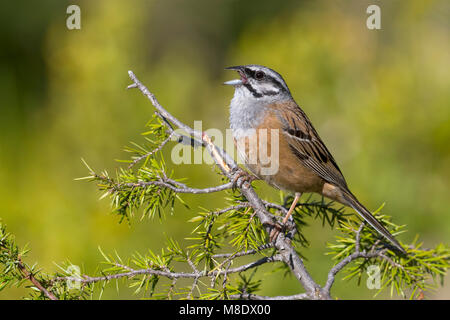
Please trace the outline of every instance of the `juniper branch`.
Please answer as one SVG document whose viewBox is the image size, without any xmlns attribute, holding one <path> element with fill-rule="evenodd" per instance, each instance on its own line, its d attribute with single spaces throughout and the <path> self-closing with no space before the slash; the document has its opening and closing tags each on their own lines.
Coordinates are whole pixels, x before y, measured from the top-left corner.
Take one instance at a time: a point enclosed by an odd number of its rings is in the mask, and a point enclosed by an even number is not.
<svg viewBox="0 0 450 320">
<path fill-rule="evenodd" d="M 254 294 L 246 293 L 241 293 L 243 294 L 239 294 L 229 295 L 230 300 L 231 299 L 254 300 L 302 300 L 309 299 L 309 298 L 308 294 L 304 293 L 287 296 L 263 296 Z"/>
<path fill-rule="evenodd" d="M 17 262 L 17 266 L 19 270 L 23 275 L 26 279 L 27 279 L 40 291 L 47 297 L 51 300 L 58 300 L 58 299 L 54 294 L 49 291 L 45 287 L 34 275 L 32 271 L 28 270 L 28 269 L 22 261 L 20 257 L 19 257 Z"/>
<path fill-rule="evenodd" d="M 365 222 L 361 222 L 359 229 L 355 233 L 355 251 L 335 265 L 329 272 L 327 277 L 327 281 L 323 289 L 325 291 L 329 293 L 333 284 L 335 280 L 336 275 L 346 266 L 350 263 L 358 259 L 362 258 L 367 259 L 374 258 L 383 259 L 395 267 L 403 268 L 402 266 L 396 263 L 386 255 L 385 256 L 386 248 L 375 250 L 375 246 L 372 246 L 372 250 L 368 252 L 364 251 L 361 251 L 361 234 L 365 226 Z"/>
<path fill-rule="evenodd" d="M 144 181 L 146 182 L 126 183 L 116 185 L 119 187 L 143 187 L 143 188 L 154 185 L 170 189 L 176 193 L 204 194 L 218 192 L 233 188 L 232 182 L 228 183 L 214 187 L 205 188 L 201 189 L 197 188 L 192 188 L 187 186 L 181 187 L 175 187 L 174 185 L 164 181 Z"/>
<path fill-rule="evenodd" d="M 29 280 L 36 288 L 50 300 L 59 300 L 56 296 L 45 287 L 47 286 L 40 281 L 36 276 L 36 274 L 33 270 L 33 268 L 29 268 L 22 260 L 22 256 L 18 251 L 17 247 L 11 238 L 10 234 L 6 233 L 5 227 L 0 223 L 0 255 L 3 250 L 9 258 L 14 261 L 14 264 L 20 274 L 17 277 Z"/>
<path fill-rule="evenodd" d="M 192 272 L 175 272 L 168 270 L 150 269 L 152 268 L 142 269 L 131 269 L 130 271 L 126 272 L 111 274 L 95 277 L 93 277 L 86 275 L 79 277 L 68 276 L 64 277 L 57 277 L 52 280 L 55 281 L 76 281 L 82 283 L 93 283 L 103 281 L 108 281 L 123 278 L 130 278 L 143 275 L 153 275 L 165 277 L 171 279 L 190 278 L 192 279 L 204 277 L 215 277 L 226 274 L 240 273 L 267 263 L 282 261 L 281 255 L 273 255 L 275 256 L 265 257 L 250 263 L 226 270 L 218 270 L 208 271 L 206 270 L 200 271 L 196 269 Z"/>
<path fill-rule="evenodd" d="M 154 154 L 160 151 L 172 138 L 174 134 L 174 131 L 172 131 L 168 136 L 166 139 L 164 139 L 162 143 L 156 148 L 150 151 L 143 155 L 138 157 L 134 160 L 132 162 L 128 167 L 128 169 L 129 169 L 133 168 L 136 164 Z"/>
<path fill-rule="evenodd" d="M 273 248 L 273 244 L 272 243 L 268 243 L 256 249 L 248 250 L 235 253 L 230 253 L 218 254 L 211 256 L 214 258 L 227 258 L 231 257 L 231 256 L 235 258 L 243 256 L 252 255 L 257 253 L 261 251 L 269 248 Z"/>
</svg>

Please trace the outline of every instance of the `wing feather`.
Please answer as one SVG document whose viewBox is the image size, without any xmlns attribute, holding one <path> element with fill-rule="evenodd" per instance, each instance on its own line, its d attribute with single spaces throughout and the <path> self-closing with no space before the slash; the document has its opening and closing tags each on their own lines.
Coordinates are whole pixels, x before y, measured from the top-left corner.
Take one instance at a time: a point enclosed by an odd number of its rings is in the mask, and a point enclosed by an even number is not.
<svg viewBox="0 0 450 320">
<path fill-rule="evenodd" d="M 344 189 L 348 189 L 345 179 L 335 160 L 321 139 L 308 118 L 298 105 L 293 102 L 287 105 L 284 103 L 283 108 L 276 108 L 278 117 L 282 124 L 282 131 L 291 149 L 301 163 L 306 167 L 313 171 L 326 181 Z"/>
</svg>

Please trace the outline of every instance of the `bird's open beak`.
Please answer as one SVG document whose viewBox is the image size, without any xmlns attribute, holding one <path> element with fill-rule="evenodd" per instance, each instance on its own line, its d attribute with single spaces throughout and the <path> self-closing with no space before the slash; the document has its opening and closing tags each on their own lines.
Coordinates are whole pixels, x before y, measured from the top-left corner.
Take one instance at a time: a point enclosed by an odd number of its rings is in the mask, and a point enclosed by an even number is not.
<svg viewBox="0 0 450 320">
<path fill-rule="evenodd" d="M 225 68 L 227 70 L 235 70 L 239 73 L 240 77 L 240 79 L 236 79 L 225 82 L 224 83 L 225 85 L 229 85 L 236 86 L 241 85 L 247 83 L 248 80 L 243 70 L 245 68 L 242 66 L 234 66 Z"/>
</svg>

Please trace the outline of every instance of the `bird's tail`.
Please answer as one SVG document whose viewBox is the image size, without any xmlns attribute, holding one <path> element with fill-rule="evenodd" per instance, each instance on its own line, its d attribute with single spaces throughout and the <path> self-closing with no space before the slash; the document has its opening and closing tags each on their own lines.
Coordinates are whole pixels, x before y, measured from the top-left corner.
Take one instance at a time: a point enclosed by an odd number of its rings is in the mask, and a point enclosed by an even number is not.
<svg viewBox="0 0 450 320">
<path fill-rule="evenodd" d="M 342 192 L 342 196 L 355 211 L 368 223 L 379 233 L 387 239 L 400 251 L 404 254 L 407 254 L 400 244 L 382 224 L 371 214 L 371 212 L 364 207 L 350 191 L 346 191 Z"/>
</svg>

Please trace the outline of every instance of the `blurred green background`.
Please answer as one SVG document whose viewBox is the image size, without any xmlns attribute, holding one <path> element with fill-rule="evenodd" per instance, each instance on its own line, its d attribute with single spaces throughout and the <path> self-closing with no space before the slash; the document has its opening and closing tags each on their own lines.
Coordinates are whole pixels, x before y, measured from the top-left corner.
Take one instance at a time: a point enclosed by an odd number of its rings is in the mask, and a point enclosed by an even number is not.
<svg viewBox="0 0 450 320">
<path fill-rule="evenodd" d="M 427 247 L 449 242 L 450 226 L 449 192 L 450 182 L 450 44 L 449 40 L 450 2 L 446 1 L 242 1 L 233 0 L 157 1 L 76 1 L 81 9 L 81 30 L 67 30 L 66 23 L 68 1 L 11 1 L 3 3 L 0 13 L 0 97 L 0 217 L 21 245 L 28 243 L 32 250 L 26 262 L 36 262 L 47 272 L 57 271 L 55 264 L 68 259 L 93 274 L 102 258 L 97 248 L 127 257 L 136 251 L 159 250 L 168 235 L 184 243 L 192 227 L 185 222 L 197 213 L 177 206 L 174 215 L 167 215 L 163 221 L 133 219 L 129 226 L 111 215 L 109 201 L 99 199 L 95 185 L 73 180 L 88 173 L 79 158 L 84 158 L 96 170 L 107 169 L 112 172 L 121 165 L 114 160 L 129 157 L 121 150 L 131 141 L 142 142 L 141 133 L 153 110 L 148 101 L 136 91 L 124 90 L 130 82 L 127 73 L 131 68 L 168 110 L 188 124 L 201 119 L 205 128 L 227 129 L 228 105 L 234 91 L 220 83 L 235 76 L 223 68 L 230 65 L 254 63 L 272 67 L 283 75 L 297 101 L 308 114 L 340 165 L 352 190 L 368 208 L 374 209 L 386 202 L 384 212 L 393 216 L 396 223 L 408 225 L 409 232 L 400 236 L 401 241 L 409 242 L 419 233 Z M 304 251 L 307 267 L 321 284 L 333 262 L 325 255 L 325 242 L 333 240 L 333 233 L 312 221 L 307 233 L 312 246 Z M 190 185 L 199 187 L 218 184 L 219 178 L 210 167 L 202 165 L 176 167 L 176 177 L 188 177 Z M 301 292 L 300 285 L 289 278 L 262 273 L 265 279 L 261 294 L 281 295 Z M 353 282 L 337 281 L 332 294 L 341 299 L 371 298 L 375 292 Z M 185 197 L 191 207 L 205 206 L 212 209 L 223 206 L 222 194 Z M 366 9 L 371 3 L 381 6 L 381 30 L 368 30 Z M 124 289 L 117 293 L 113 285 L 103 296 L 114 299 L 133 299 L 132 290 Z M 21 298 L 25 293 L 20 289 L 9 289 L 0 293 L 0 299 Z M 278 192 L 257 183 L 265 197 L 278 200 Z M 450 286 L 446 285 L 429 298 L 450 298 Z"/>
</svg>

